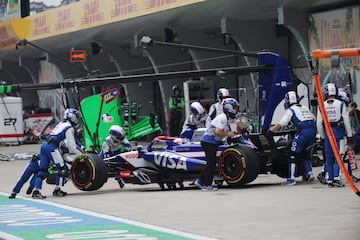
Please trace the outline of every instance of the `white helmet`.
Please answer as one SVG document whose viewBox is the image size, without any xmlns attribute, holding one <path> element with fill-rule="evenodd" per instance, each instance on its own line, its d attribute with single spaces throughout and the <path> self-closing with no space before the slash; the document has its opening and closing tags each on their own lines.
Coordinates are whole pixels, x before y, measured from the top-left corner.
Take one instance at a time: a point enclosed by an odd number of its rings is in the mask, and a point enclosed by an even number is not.
<svg viewBox="0 0 360 240">
<path fill-rule="evenodd" d="M 337 96 L 337 88 L 335 84 L 333 83 L 329 83 L 325 86 L 324 91 L 324 96 L 326 99 L 331 96 Z"/>
<path fill-rule="evenodd" d="M 295 91 L 290 91 L 285 94 L 285 107 L 286 109 L 290 107 L 292 105 L 298 103 L 298 99 L 297 95 Z"/>
<path fill-rule="evenodd" d="M 64 113 L 64 119 L 70 121 L 72 125 L 76 125 L 75 126 L 79 124 L 79 120 L 81 117 L 81 115 L 79 111 L 75 109 L 66 109 Z"/>
<path fill-rule="evenodd" d="M 219 88 L 217 91 L 217 97 L 218 101 L 221 101 L 225 98 L 230 96 L 229 91 L 228 89 L 224 88 Z"/>
<path fill-rule="evenodd" d="M 204 107 L 198 102 L 193 102 L 191 105 L 191 112 L 195 115 L 200 115 L 204 113 L 205 111 Z"/>
<path fill-rule="evenodd" d="M 118 125 L 112 125 L 109 130 L 109 133 L 111 137 L 115 140 L 123 140 L 125 136 L 125 132 L 123 128 Z"/>
</svg>

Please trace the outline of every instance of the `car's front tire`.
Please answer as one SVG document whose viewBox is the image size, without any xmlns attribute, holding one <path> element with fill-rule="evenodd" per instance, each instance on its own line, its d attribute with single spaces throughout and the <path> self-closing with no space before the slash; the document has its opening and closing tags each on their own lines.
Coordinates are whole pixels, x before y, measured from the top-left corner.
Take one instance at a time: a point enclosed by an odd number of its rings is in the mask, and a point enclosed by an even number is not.
<svg viewBox="0 0 360 240">
<path fill-rule="evenodd" d="M 72 164 L 71 171 L 71 178 L 74 184 L 79 190 L 86 191 L 90 191 L 97 190 L 102 187 L 107 180 L 107 169 L 106 165 L 102 159 L 96 154 L 87 154 L 83 156 L 75 158 Z"/>
<path fill-rule="evenodd" d="M 246 184 L 251 182 L 255 180 L 259 174 L 260 164 L 260 160 L 255 151 L 248 147 L 239 145 L 235 145 L 227 148 L 223 151 L 220 157 L 218 167 L 219 165 L 219 170 L 225 181 L 231 186 L 237 186 Z"/>
</svg>

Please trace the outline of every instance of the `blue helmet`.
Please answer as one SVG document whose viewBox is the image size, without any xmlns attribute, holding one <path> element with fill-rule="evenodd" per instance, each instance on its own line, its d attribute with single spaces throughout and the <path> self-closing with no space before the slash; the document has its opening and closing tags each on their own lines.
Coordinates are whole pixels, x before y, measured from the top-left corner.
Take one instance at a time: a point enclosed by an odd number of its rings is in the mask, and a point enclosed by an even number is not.
<svg viewBox="0 0 360 240">
<path fill-rule="evenodd" d="M 75 109 L 66 109 L 64 113 L 64 119 L 68 121 L 73 125 L 75 126 L 79 124 L 79 120 L 81 119 L 81 115 L 79 111 Z"/>
<path fill-rule="evenodd" d="M 239 104 L 237 100 L 233 98 L 226 98 L 222 101 L 223 111 L 225 113 L 229 113 L 230 118 L 234 119 L 239 110 Z"/>
</svg>

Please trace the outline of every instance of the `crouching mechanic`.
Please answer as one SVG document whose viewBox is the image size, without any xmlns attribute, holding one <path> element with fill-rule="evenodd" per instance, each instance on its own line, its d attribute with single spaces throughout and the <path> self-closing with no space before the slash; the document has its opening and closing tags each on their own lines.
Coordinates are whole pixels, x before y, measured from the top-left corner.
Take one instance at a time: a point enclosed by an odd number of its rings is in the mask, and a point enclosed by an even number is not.
<svg viewBox="0 0 360 240">
<path fill-rule="evenodd" d="M 30 181 L 30 185 L 27 190 L 25 194 L 31 194 L 34 187 L 35 179 L 37 172 L 38 174 L 39 168 L 39 158 L 37 154 L 33 154 L 32 158 L 25 168 L 22 174 L 12 191 L 11 195 L 9 195 L 9 199 L 14 199 L 16 196 L 20 191 L 23 186 L 30 178 L 32 176 L 31 180 Z"/>
<path fill-rule="evenodd" d="M 123 128 L 117 125 L 112 125 L 109 130 L 109 136 L 105 138 L 104 142 L 102 146 L 102 150 L 99 155 L 102 159 L 112 157 L 124 151 L 129 151 L 133 148 L 132 147 L 128 140 L 127 140 L 125 136 L 126 134 Z M 121 189 L 125 186 L 125 183 L 121 177 L 119 176 L 120 177 L 115 177 L 115 179 L 118 183 Z"/>
<path fill-rule="evenodd" d="M 199 128 L 204 128 L 207 115 L 204 108 L 201 104 L 200 102 L 192 102 L 190 106 L 191 113 L 186 119 L 183 124 L 182 131 L 179 137 L 182 138 L 186 138 L 191 139 L 193 134 L 193 131 Z"/>
<path fill-rule="evenodd" d="M 132 147 L 128 140 L 127 140 L 125 136 L 125 132 L 123 128 L 117 125 L 112 125 L 109 130 L 109 136 L 105 138 L 104 142 L 102 146 L 102 150 L 99 155 L 102 159 L 111 157 L 116 155 L 122 152 L 122 147 L 124 147 L 123 151 L 130 151 Z"/>
<path fill-rule="evenodd" d="M 280 121 L 270 128 L 267 134 L 271 134 L 276 131 L 292 122 L 297 130 L 291 143 L 289 158 L 289 175 L 287 180 L 281 185 L 295 185 L 296 183 L 295 177 L 296 171 L 296 164 L 304 163 L 305 171 L 306 171 L 305 180 L 309 182 L 314 182 L 314 177 L 312 172 L 311 159 L 311 151 L 306 150 L 314 144 L 316 135 L 316 125 L 315 118 L 311 111 L 305 106 L 301 105 L 298 101 L 298 97 L 295 91 L 290 91 L 285 94 L 285 107 L 286 111 L 284 116 L 280 120 Z"/>
<path fill-rule="evenodd" d="M 47 176 L 50 163 L 55 164 L 58 174 L 56 177 L 56 184 L 55 188 L 53 192 L 53 196 L 57 196 L 62 197 L 67 195 L 67 193 L 61 190 L 60 186 L 64 186 L 65 182 L 66 168 L 64 160 L 62 154 L 60 150 L 60 145 L 62 142 L 66 142 L 66 146 L 69 151 L 69 153 L 82 155 L 82 153 L 77 147 L 75 136 L 75 128 L 79 126 L 81 118 L 81 114 L 75 109 L 66 109 L 64 115 L 64 119 L 59 123 L 56 126 L 48 136 L 46 140 L 42 143 L 39 156 L 40 160 L 39 170 L 36 176 L 35 181 L 35 189 L 31 197 L 37 199 L 43 199 L 47 196 L 42 195 L 40 191 L 42 188 L 42 182 Z"/>
</svg>

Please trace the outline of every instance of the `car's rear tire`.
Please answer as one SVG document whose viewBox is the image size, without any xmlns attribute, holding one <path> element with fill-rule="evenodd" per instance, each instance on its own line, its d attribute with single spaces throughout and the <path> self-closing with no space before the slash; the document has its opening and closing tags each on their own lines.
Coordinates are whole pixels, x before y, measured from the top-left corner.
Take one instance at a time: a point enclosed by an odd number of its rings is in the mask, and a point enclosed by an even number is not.
<svg viewBox="0 0 360 240">
<path fill-rule="evenodd" d="M 83 191 L 90 191 L 97 190 L 102 187 L 107 180 L 107 169 L 106 165 L 102 159 L 96 154 L 87 154 L 83 157 L 78 157 L 73 161 L 71 169 L 71 177 L 72 181 L 76 188 Z"/>
<path fill-rule="evenodd" d="M 237 186 L 246 184 L 251 182 L 255 180 L 259 174 L 260 164 L 260 160 L 255 151 L 248 147 L 243 146 L 239 145 L 235 145 L 227 148 L 223 151 L 220 157 L 219 162 L 219 170 L 225 181 L 231 186 Z"/>
</svg>

